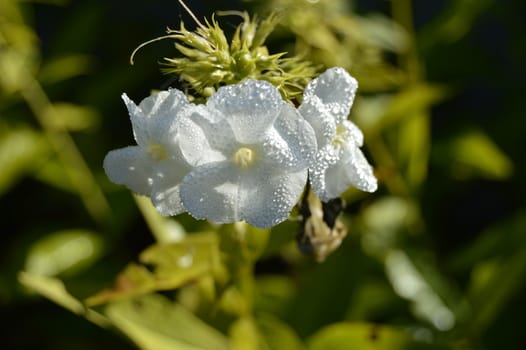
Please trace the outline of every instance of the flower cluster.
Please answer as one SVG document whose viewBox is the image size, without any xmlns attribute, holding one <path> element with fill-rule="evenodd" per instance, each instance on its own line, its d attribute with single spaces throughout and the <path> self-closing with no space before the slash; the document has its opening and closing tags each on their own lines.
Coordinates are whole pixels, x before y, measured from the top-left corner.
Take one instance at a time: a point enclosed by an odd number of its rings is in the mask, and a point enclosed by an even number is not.
<svg viewBox="0 0 526 350">
<path fill-rule="evenodd" d="M 360 149 L 364 139 L 361 131 L 347 118 L 357 87 L 357 81 L 341 68 L 332 68 L 310 82 L 304 92 L 302 104 L 297 108 L 283 100 L 277 88 L 265 81 L 249 79 L 240 83 L 222 87 L 203 104 L 197 105 L 189 102 L 181 91 L 174 89 L 162 91 L 143 100 L 138 106 L 123 93 L 123 99 L 130 114 L 136 145 L 109 152 L 104 161 L 104 169 L 112 182 L 126 186 L 136 193 L 149 196 L 159 212 L 164 215 L 174 215 L 187 211 L 194 217 L 220 223 L 243 221 L 260 228 L 271 227 L 285 220 L 303 192 L 308 176 L 315 193 L 324 201 L 337 197 L 351 185 L 368 192 L 376 190 L 377 184 L 371 168 Z"/>
</svg>

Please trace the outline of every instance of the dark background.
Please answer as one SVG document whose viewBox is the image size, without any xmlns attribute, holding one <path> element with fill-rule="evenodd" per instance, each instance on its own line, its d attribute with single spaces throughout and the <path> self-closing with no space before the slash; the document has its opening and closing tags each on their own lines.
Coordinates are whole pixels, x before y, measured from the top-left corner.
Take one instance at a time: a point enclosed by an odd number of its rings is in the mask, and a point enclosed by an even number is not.
<svg viewBox="0 0 526 350">
<path fill-rule="evenodd" d="M 463 290 L 472 270 L 450 268 L 450 259 L 477 241 L 485 230 L 511 218 L 519 225 L 524 224 L 526 190 L 525 161 L 525 104 L 526 48 L 523 1 L 484 1 L 487 5 L 475 14 L 464 35 L 455 40 L 426 41 L 426 29 L 442 18 L 450 2 L 436 0 L 432 1 L 414 1 L 414 21 L 417 33 L 417 45 L 427 81 L 451 87 L 453 92 L 447 99 L 431 108 L 432 148 L 428 176 L 419 197 L 429 239 L 428 250 L 435 254 L 441 270 Z M 129 55 L 138 44 L 164 33 L 165 27 L 177 28 L 181 18 L 192 28 L 192 21 L 175 1 L 128 1 L 76 0 L 60 6 L 41 4 L 24 4 L 25 11 L 38 36 L 43 61 L 69 53 L 83 53 L 92 57 L 88 74 L 45 87 L 51 100 L 70 101 L 95 108 L 101 115 L 100 125 L 94 130 L 75 134 L 75 139 L 90 167 L 101 181 L 105 182 L 101 167 L 103 157 L 108 151 L 133 142 L 124 107 L 119 98 L 123 91 L 137 101 L 154 89 L 170 85 L 170 78 L 159 73 L 159 58 L 173 55 L 173 42 L 162 41 L 143 48 L 136 56 L 134 66 L 129 65 Z M 68 227 L 85 227 L 98 230 L 98 226 L 82 209 L 82 205 L 75 195 L 52 188 L 30 177 L 24 177 L 0 198 L 2 229 L 0 240 L 0 270 L 2 287 L 0 297 L 0 347 L 7 349 L 93 349 L 132 349 L 132 345 L 122 337 L 103 330 L 45 300 L 28 296 L 16 282 L 16 272 L 23 267 L 25 255 L 31 243 L 46 233 Z M 103 232 L 108 251 L 91 269 L 93 276 L 89 283 L 76 276 L 68 277 L 72 284 L 76 281 L 85 288 L 84 293 L 94 292 L 106 283 L 153 240 L 126 191 L 113 191 L 110 200 L 120 219 Z M 455 178 L 440 161 L 434 162 L 435 148 L 474 126 L 485 132 L 513 163 L 513 174 L 505 179 Z M 515 287 L 491 322 L 482 341 L 487 349 L 524 349 L 526 345 L 524 315 L 526 311 L 524 276 L 521 272 Z M 209 17 L 215 9 L 249 9 L 247 5 L 237 1 L 222 1 L 220 8 L 215 1 L 188 1 L 198 18 Z M 390 7 L 387 1 L 357 1 L 357 13 L 381 12 L 389 15 Z M 525 241 L 506 243 L 507 230 L 502 230 L 495 242 L 495 259 L 499 259 L 518 245 L 524 246 Z M 292 319 L 301 334 L 309 334 L 310 324 L 301 329 L 301 321 Z M 397 308 L 372 321 L 392 320 Z M 327 308 L 327 319 L 332 322 L 340 317 Z M 271 261 L 272 269 L 280 268 L 279 262 Z M 28 123 L 36 124 L 29 116 Z M 525 225 L 518 229 L 526 232 Z"/>
</svg>

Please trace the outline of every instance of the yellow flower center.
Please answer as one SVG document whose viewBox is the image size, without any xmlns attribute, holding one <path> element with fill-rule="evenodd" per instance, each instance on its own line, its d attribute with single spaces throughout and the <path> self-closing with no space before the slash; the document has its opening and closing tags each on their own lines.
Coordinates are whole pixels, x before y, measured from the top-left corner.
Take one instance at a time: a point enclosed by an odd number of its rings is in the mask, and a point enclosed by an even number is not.
<svg viewBox="0 0 526 350">
<path fill-rule="evenodd" d="M 339 124 L 336 129 L 336 132 L 334 137 L 332 141 L 333 145 L 340 146 L 346 142 L 348 137 L 347 129 L 341 124 Z"/>
<path fill-rule="evenodd" d="M 239 166 L 240 167 L 244 169 L 248 168 L 250 165 L 254 163 L 255 159 L 255 154 L 253 150 L 249 148 L 245 147 L 240 147 L 235 153 L 233 157 L 233 162 Z"/>
<path fill-rule="evenodd" d="M 162 145 L 158 144 L 150 144 L 149 146 L 148 144 L 147 152 L 150 157 L 155 160 L 158 161 L 164 160 L 168 158 L 168 153 L 165 148 Z"/>
</svg>

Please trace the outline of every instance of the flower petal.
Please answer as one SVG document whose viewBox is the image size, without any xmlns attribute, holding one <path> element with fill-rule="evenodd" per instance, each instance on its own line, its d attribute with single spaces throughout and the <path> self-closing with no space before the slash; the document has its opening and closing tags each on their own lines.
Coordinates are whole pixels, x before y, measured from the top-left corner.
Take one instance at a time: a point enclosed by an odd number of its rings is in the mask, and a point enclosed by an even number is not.
<svg viewBox="0 0 526 350">
<path fill-rule="evenodd" d="M 239 169 L 227 162 L 204 165 L 193 170 L 184 180 L 180 187 L 180 193 L 183 204 L 190 214 L 199 219 L 207 219 L 216 223 L 229 223 L 244 220 L 254 226 L 261 228 L 268 228 L 286 220 L 292 208 L 298 201 L 307 179 L 307 171 L 303 170 L 285 174 L 274 172 L 266 167 L 253 169 L 249 171 Z"/>
<path fill-rule="evenodd" d="M 185 211 L 180 198 L 179 189 L 180 184 L 185 176 L 189 173 L 192 168 L 185 162 L 181 160 L 176 161 L 174 159 L 162 162 L 154 169 L 154 179 L 151 192 L 151 200 L 158 211 L 165 216 L 171 216 L 179 214 Z"/>
<path fill-rule="evenodd" d="M 299 199 L 304 189 L 305 184 L 307 180 L 307 170 L 302 170 L 288 173 L 268 172 L 264 169 L 260 169 L 250 174 L 246 174 L 241 180 L 240 193 L 240 218 L 252 225 L 261 228 L 268 228 L 278 224 L 287 219 L 292 209 Z"/>
<path fill-rule="evenodd" d="M 240 174 L 238 169 L 232 166 L 230 162 L 219 162 L 202 165 L 196 168 L 185 177 L 180 187 L 180 195 L 183 205 L 190 214 L 199 219 L 207 219 L 216 223 L 226 223 L 239 221 L 239 178 Z"/>
<path fill-rule="evenodd" d="M 193 166 L 197 166 L 226 159 L 226 155 L 232 154 L 235 147 L 235 142 L 233 133 L 228 123 L 224 120 L 217 119 L 205 106 L 201 105 L 186 110 L 178 121 L 178 136 L 179 146 L 182 153 L 187 162 Z"/>
<path fill-rule="evenodd" d="M 336 121 L 333 115 L 328 112 L 321 100 L 314 96 L 314 97 L 304 101 L 299 107 L 298 110 L 305 119 L 312 127 L 314 129 L 316 136 L 318 149 L 329 143 L 333 138 L 336 132 Z"/>
<path fill-rule="evenodd" d="M 174 123 L 178 114 L 185 107 L 190 105 L 185 95 L 180 91 L 176 89 L 172 89 L 165 91 L 161 91 L 144 99 L 138 106 L 124 94 L 122 96 L 129 112 L 135 138 L 138 145 L 146 148 L 150 143 L 163 144 L 168 145 L 175 141 L 174 132 Z"/>
<path fill-rule="evenodd" d="M 150 195 L 153 180 L 152 175 L 153 162 L 144 152 L 139 146 L 131 146 L 121 149 L 110 151 L 106 156 L 103 163 L 104 170 L 109 178 L 113 183 L 126 186 L 134 192 L 143 195 Z"/>
<path fill-rule="evenodd" d="M 350 183 L 350 184 L 363 191 L 370 192 L 375 192 L 378 186 L 376 177 L 374 176 L 372 167 L 368 162 L 360 148 L 353 145 L 348 144 L 344 153 L 342 166 L 345 171 L 346 177 Z M 328 178 L 333 178 L 332 170 L 328 168 L 327 175 Z"/>
<path fill-rule="evenodd" d="M 353 143 L 357 146 L 359 147 L 363 146 L 364 138 L 364 136 L 361 130 L 354 123 L 349 120 L 344 120 L 341 125 L 346 129 L 346 133 L 349 141 Z"/>
<path fill-rule="evenodd" d="M 155 207 L 161 215 L 166 216 L 173 216 L 185 212 L 185 209 L 181 201 L 179 188 L 180 184 L 174 185 L 176 186 L 158 189 L 154 186 L 151 196 L 151 200 Z"/>
<path fill-rule="evenodd" d="M 282 105 L 282 99 L 277 89 L 271 84 L 265 81 L 249 79 L 239 84 L 231 85 L 221 87 L 207 102 L 208 107 L 219 111 L 223 114 L 231 126 L 237 141 L 241 143 L 250 144 L 258 142 L 277 117 Z"/>
<path fill-rule="evenodd" d="M 304 92 L 303 97 L 303 101 L 309 101 L 314 98 L 318 98 L 324 104 L 326 108 L 337 121 L 340 122 L 346 119 L 348 115 L 355 96 L 358 85 L 357 81 L 351 76 L 342 67 L 335 67 L 327 70 L 309 83 Z"/>
<path fill-rule="evenodd" d="M 283 169 L 301 170 L 308 167 L 316 152 L 316 139 L 314 131 L 310 125 L 299 113 L 294 107 L 284 102 L 280 114 L 274 123 L 274 127 L 268 130 L 262 145 L 262 152 L 266 162 L 270 161 L 271 165 L 278 166 Z"/>
<path fill-rule="evenodd" d="M 374 192 L 377 188 L 377 180 L 374 175 L 372 168 L 359 148 L 354 143 L 350 142 L 342 146 L 328 146 L 318 152 L 315 164 L 311 170 L 310 175 L 311 186 L 320 199 L 325 202 L 331 199 L 338 197 L 352 185 L 361 190 L 368 192 Z"/>
<path fill-rule="evenodd" d="M 333 198 L 337 197 L 348 188 L 346 187 L 340 192 L 335 194 L 333 191 L 329 193 L 327 187 L 329 186 L 327 176 L 326 178 L 326 173 L 329 168 L 336 165 L 340 162 L 341 154 L 341 148 L 337 147 L 332 144 L 329 144 L 318 150 L 315 160 L 309 169 L 309 177 L 312 189 L 321 200 L 325 202 Z"/>
</svg>

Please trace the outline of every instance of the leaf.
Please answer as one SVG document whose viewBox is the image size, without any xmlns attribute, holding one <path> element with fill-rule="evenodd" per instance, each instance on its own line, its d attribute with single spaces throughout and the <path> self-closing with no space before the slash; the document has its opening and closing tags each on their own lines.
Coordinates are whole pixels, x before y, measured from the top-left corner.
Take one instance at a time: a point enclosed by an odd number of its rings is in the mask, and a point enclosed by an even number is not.
<svg viewBox="0 0 526 350">
<path fill-rule="evenodd" d="M 398 53 L 404 52 L 409 47 L 409 38 L 403 27 L 394 21 L 387 17 L 379 14 L 373 14 L 365 17 L 361 17 L 357 16 L 354 18 L 365 33 L 363 39 L 372 46 Z"/>
<path fill-rule="evenodd" d="M 526 236 L 524 228 L 526 224 L 526 217 L 523 211 L 519 211 L 516 215 L 486 230 L 470 249 L 465 252 L 468 257 L 467 263 L 476 263 L 472 269 L 468 293 L 473 307 L 473 315 L 470 324 L 472 331 L 476 334 L 483 334 L 504 308 L 509 306 L 509 300 L 518 294 L 524 285 L 526 273 Z M 484 259 L 477 262 L 471 262 L 470 259 Z M 495 241 L 499 244 L 487 245 Z M 498 237 L 497 242 L 494 237 Z"/>
<path fill-rule="evenodd" d="M 232 344 L 232 350 L 258 350 L 262 348 L 260 343 L 261 341 L 260 337 L 259 332 L 253 319 L 249 317 L 241 317 L 233 323 L 229 330 L 229 334 Z"/>
<path fill-rule="evenodd" d="M 78 131 L 96 127 L 100 119 L 98 113 L 93 109 L 89 107 L 76 105 L 69 103 L 54 103 L 49 109 L 45 111 L 44 117 L 52 128 L 60 130 Z"/>
<path fill-rule="evenodd" d="M 144 266 L 133 263 L 129 264 L 117 277 L 113 287 L 102 291 L 86 299 L 86 305 L 95 305 L 105 303 L 117 299 L 122 299 L 155 291 L 175 289 L 205 276 L 220 276 L 223 272 L 219 256 L 218 243 L 214 233 L 194 233 L 186 237 L 183 241 L 169 244 L 156 244 L 146 249 L 140 256 L 141 262 L 152 266 L 153 273 Z"/>
<path fill-rule="evenodd" d="M 38 78 L 43 83 L 53 83 L 71 78 L 80 75 L 88 73 L 90 69 L 91 58 L 85 55 L 68 55 L 70 56 L 59 57 L 46 62 L 44 66 L 40 70 Z"/>
<path fill-rule="evenodd" d="M 174 220 L 162 216 L 153 205 L 150 198 L 134 194 L 135 201 L 156 241 L 161 244 L 181 241 L 186 236 L 184 227 Z"/>
<path fill-rule="evenodd" d="M 398 162 L 404 167 L 405 177 L 412 188 L 417 188 L 425 179 L 427 175 L 428 161 L 430 145 L 430 128 L 429 115 L 424 111 L 418 111 L 413 115 L 404 119 L 399 127 L 398 148 Z"/>
<path fill-rule="evenodd" d="M 475 176 L 479 176 L 490 179 L 499 180 L 509 178 L 513 171 L 513 163 L 486 134 L 477 130 L 471 130 L 455 138 L 446 146 L 446 150 L 447 154 L 441 153 L 441 161 L 449 163 L 452 171 L 454 175 L 460 178 L 470 178 Z"/>
<path fill-rule="evenodd" d="M 225 335 L 211 327 L 179 305 L 159 295 L 152 294 L 129 300 L 111 303 L 106 308 L 105 313 L 114 325 L 144 350 L 226 350 L 230 349 L 228 340 Z"/>
<path fill-rule="evenodd" d="M 66 170 L 62 163 L 55 157 L 49 159 L 36 171 L 32 174 L 34 178 L 50 186 L 52 186 L 64 191 L 76 194 L 76 189 L 73 185 L 70 178 L 67 174 Z"/>
<path fill-rule="evenodd" d="M 308 350 L 347 350 L 351 349 L 368 350 L 397 350 L 440 349 L 428 344 L 415 341 L 410 334 L 400 329 L 394 327 L 363 323 L 340 323 L 331 325 L 320 330 L 308 339 Z"/>
<path fill-rule="evenodd" d="M 0 194 L 6 191 L 20 179 L 24 175 L 39 166 L 43 160 L 50 154 L 49 146 L 42 135 L 27 128 L 19 128 L 1 133 L 0 142 L 0 169 L 3 169 L 0 173 Z"/>
<path fill-rule="evenodd" d="M 397 122 L 406 117 L 410 117 L 421 111 L 429 109 L 433 105 L 443 100 L 447 97 L 447 91 L 443 86 L 426 84 L 422 84 L 414 85 L 393 96 L 383 116 L 381 127 L 385 128 Z"/>
<path fill-rule="evenodd" d="M 255 297 L 255 306 L 256 311 L 261 311 L 270 312 L 275 315 L 282 316 L 286 313 L 287 307 L 294 297 L 296 292 L 296 286 L 289 276 L 277 275 L 265 275 L 259 276 L 256 280 Z"/>
<path fill-rule="evenodd" d="M 77 229 L 75 230 L 69 230 L 59 231 L 46 236 L 34 243 L 30 248 L 26 258 L 25 267 L 26 271 L 34 275 L 49 276 L 55 276 L 61 274 L 74 274 L 86 268 L 96 261 L 102 254 L 103 243 L 100 237 L 92 231 Z"/>
<path fill-rule="evenodd" d="M 257 315 L 256 320 L 260 335 L 268 349 L 276 349 L 299 350 L 305 349 L 305 345 L 301 341 L 299 337 L 291 327 L 269 313 L 261 313 Z"/>
<path fill-rule="evenodd" d="M 390 250 L 398 246 L 401 239 L 401 233 L 407 231 L 408 228 L 419 224 L 419 208 L 412 200 L 393 196 L 388 196 L 380 199 L 367 207 L 363 212 L 362 217 L 365 227 L 365 234 L 362 239 L 362 243 L 364 248 L 367 253 L 382 258 Z"/>
<path fill-rule="evenodd" d="M 451 330 L 458 322 L 458 317 L 453 308 L 446 304 L 444 294 L 440 292 L 437 283 L 433 283 L 432 277 L 436 280 L 439 278 L 429 273 L 423 273 L 409 256 L 401 250 L 396 249 L 389 252 L 385 259 L 385 265 L 386 273 L 392 285 L 395 292 L 401 297 L 411 302 L 412 306 L 412 312 L 421 319 L 425 320 L 434 326 L 437 330 L 444 331 Z M 434 269 L 433 272 L 438 273 L 438 270 Z"/>
<path fill-rule="evenodd" d="M 62 281 L 56 278 L 36 275 L 28 272 L 20 272 L 18 276 L 19 282 L 26 287 L 36 292 L 68 310 L 76 314 L 84 317 L 90 321 L 102 327 L 107 327 L 109 322 L 104 316 L 90 309 L 88 309 L 77 299 L 68 293 Z"/>
<path fill-rule="evenodd" d="M 35 68 L 36 62 L 36 37 L 31 29 L 22 24 L 8 23 L 2 26 L 2 51 L 0 55 L 0 91 L 4 90 L 4 93 L 11 94 L 25 87 L 30 72 Z M 5 43 L 6 38 L 8 42 Z"/>
<path fill-rule="evenodd" d="M 424 51 L 432 46 L 437 46 L 439 42 L 450 44 L 459 40 L 472 30 L 474 22 L 478 19 L 480 15 L 490 7 L 495 2 L 492 0 L 459 0 L 449 2 L 449 4 L 442 13 L 435 19 L 424 27 L 419 33 L 418 38 L 418 42 L 422 44 Z"/>
</svg>

